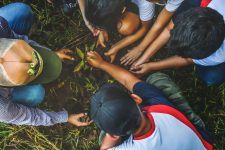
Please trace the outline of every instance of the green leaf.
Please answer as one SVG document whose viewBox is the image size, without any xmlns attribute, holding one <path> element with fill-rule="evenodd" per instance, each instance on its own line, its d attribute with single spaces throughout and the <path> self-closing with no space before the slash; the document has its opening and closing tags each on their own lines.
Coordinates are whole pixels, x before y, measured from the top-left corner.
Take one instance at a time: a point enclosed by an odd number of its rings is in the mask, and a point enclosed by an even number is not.
<svg viewBox="0 0 225 150">
<path fill-rule="evenodd" d="M 76 51 L 79 57 L 83 60 L 84 60 L 84 53 L 81 49 L 77 48 L 76 47 Z"/>
<path fill-rule="evenodd" d="M 81 70 L 84 66 L 85 65 L 84 61 L 82 61 L 77 65 L 75 66 L 77 67 L 75 67 L 73 72 L 77 72 L 81 71 Z"/>
<path fill-rule="evenodd" d="M 93 43 L 90 47 L 89 51 L 90 50 L 93 51 L 95 47 L 96 43 Z"/>
</svg>

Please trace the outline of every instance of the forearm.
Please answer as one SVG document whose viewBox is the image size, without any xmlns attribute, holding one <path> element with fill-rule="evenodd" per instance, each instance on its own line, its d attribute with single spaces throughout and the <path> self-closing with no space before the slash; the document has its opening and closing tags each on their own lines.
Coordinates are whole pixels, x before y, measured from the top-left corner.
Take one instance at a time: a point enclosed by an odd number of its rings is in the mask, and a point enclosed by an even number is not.
<svg viewBox="0 0 225 150">
<path fill-rule="evenodd" d="M 151 24 L 150 20 L 147 24 L 146 22 L 146 25 L 142 25 L 142 26 L 138 31 L 133 34 L 126 37 L 115 44 L 113 48 L 115 48 L 116 52 L 118 52 L 122 49 L 132 44 L 144 36 L 148 30 L 150 26 L 150 22 Z"/>
<path fill-rule="evenodd" d="M 155 56 L 155 52 L 156 54 L 168 41 L 170 37 L 170 30 L 167 28 L 165 28 L 158 38 L 148 47 L 142 56 L 139 60 L 140 64 L 141 64 L 148 61 L 154 54 Z"/>
<path fill-rule="evenodd" d="M 154 71 L 156 71 L 166 69 L 173 68 L 177 68 L 190 65 L 194 63 L 193 62 L 192 59 L 188 58 L 183 58 L 179 56 L 173 56 L 171 57 L 170 57 L 166 59 L 160 61 L 154 62 L 152 62 L 148 63 L 148 66 L 149 70 Z"/>
<path fill-rule="evenodd" d="M 78 2 L 81 12 L 83 19 L 86 25 L 88 22 L 87 18 L 86 20 L 85 11 L 85 0 L 78 0 Z"/>
<path fill-rule="evenodd" d="M 137 47 L 142 50 L 145 50 L 157 37 L 162 31 L 164 28 L 169 22 L 173 14 L 174 13 L 169 12 L 165 9 L 163 9 L 157 18 L 155 22 L 150 30 L 146 35 L 144 39 L 142 41 Z"/>
<path fill-rule="evenodd" d="M 126 70 L 122 68 L 112 64 L 104 61 L 101 65 L 100 68 L 101 69 L 106 72 L 119 82 L 123 85 L 129 90 L 132 91 L 133 87 L 136 83 L 140 81 L 140 80 L 133 75 L 133 74 Z"/>
<path fill-rule="evenodd" d="M 33 108 L 11 102 L 11 100 L 1 100 L 0 103 L 1 104 L 0 111 L 0 122 L 8 123 L 18 125 L 23 125 L 42 126 L 50 126 L 58 123 L 62 123 L 67 122 L 68 118 L 68 114 L 66 111 L 58 112 L 50 112 L 41 110 L 37 108 Z"/>
</svg>

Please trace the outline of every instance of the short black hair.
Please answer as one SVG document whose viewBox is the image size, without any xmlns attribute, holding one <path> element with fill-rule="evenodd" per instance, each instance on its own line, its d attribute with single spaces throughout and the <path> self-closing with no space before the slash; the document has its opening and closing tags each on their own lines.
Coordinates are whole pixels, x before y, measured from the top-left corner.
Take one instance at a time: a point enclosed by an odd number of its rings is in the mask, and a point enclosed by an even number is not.
<svg viewBox="0 0 225 150">
<path fill-rule="evenodd" d="M 140 119 L 141 117 L 140 112 L 136 104 L 133 99 L 129 96 L 129 94 L 116 85 L 114 84 L 110 84 L 103 86 L 91 99 L 91 110 L 90 108 L 91 117 L 100 129 L 110 134 L 119 136 L 123 136 L 130 135 L 135 132 L 138 127 L 139 127 Z"/>
<path fill-rule="evenodd" d="M 115 29 L 117 23 L 122 13 L 122 11 L 124 7 L 126 4 L 126 0 L 85 0 L 85 15 L 88 21 L 94 26 L 98 28 L 105 29 Z"/>
<path fill-rule="evenodd" d="M 225 34 L 225 25 L 224 21 L 223 16 L 216 11 L 210 8 L 202 8 L 198 7 L 196 8 L 192 8 L 178 15 L 176 19 L 172 21 L 174 21 L 174 27 L 171 31 L 171 37 L 167 45 L 169 49 L 174 50 L 176 54 L 182 57 L 187 58 L 200 59 L 205 58 L 209 56 L 215 52 L 222 44 L 224 40 Z"/>
</svg>

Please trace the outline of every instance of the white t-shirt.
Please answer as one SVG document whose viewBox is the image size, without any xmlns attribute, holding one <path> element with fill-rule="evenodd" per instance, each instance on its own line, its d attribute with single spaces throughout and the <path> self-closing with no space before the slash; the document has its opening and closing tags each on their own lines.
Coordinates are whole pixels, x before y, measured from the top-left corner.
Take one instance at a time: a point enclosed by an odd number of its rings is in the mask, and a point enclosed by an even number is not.
<svg viewBox="0 0 225 150">
<path fill-rule="evenodd" d="M 131 0 L 131 2 L 132 2 L 137 5 L 137 6 L 139 9 L 139 15 L 141 20 L 143 21 L 147 21 L 151 20 L 154 16 L 155 10 L 155 4 L 152 3 L 146 0 Z"/>
<path fill-rule="evenodd" d="M 184 0 L 168 0 L 166 4 L 165 9 L 170 12 L 175 12 Z"/>
<path fill-rule="evenodd" d="M 140 108 L 146 113 L 148 118 L 151 123 L 151 128 L 148 132 L 141 136 L 137 137 L 130 136 L 128 140 L 125 141 L 121 144 L 108 150 L 203 150 L 207 149 L 208 150 L 212 150 L 212 144 L 208 142 L 210 142 L 210 137 L 207 137 L 208 134 L 204 131 L 200 131 L 179 111 L 167 100 L 160 91 L 153 86 L 145 82 L 139 82 L 133 86 L 133 93 L 139 96 L 143 99 L 143 107 Z"/>
<path fill-rule="evenodd" d="M 214 66 L 225 62 L 225 38 L 221 46 L 218 50 L 208 57 L 203 59 L 193 59 L 193 62 L 198 65 L 207 66 Z M 225 1 L 223 0 L 213 0 L 209 3 L 208 7 L 209 7 L 216 10 L 217 11 L 223 16 L 223 17 L 225 21 Z"/>
<path fill-rule="evenodd" d="M 164 113 L 160 112 L 154 112 L 150 113 L 149 117 L 152 124 L 152 129 L 147 133 L 141 137 L 138 137 L 136 140 L 132 135 L 130 138 L 120 145 L 116 147 L 109 149 L 110 150 L 207 150 L 205 149 L 210 150 L 210 146 L 206 146 L 207 144 L 203 145 L 205 141 L 200 138 L 200 137 L 193 128 L 192 129 L 189 123 L 185 124 L 186 120 L 180 119 L 180 113 L 175 110 L 171 110 L 171 114 Z M 166 108 L 165 106 L 165 109 L 173 109 L 171 108 Z M 161 107 L 159 106 L 152 106 L 155 107 Z"/>
</svg>

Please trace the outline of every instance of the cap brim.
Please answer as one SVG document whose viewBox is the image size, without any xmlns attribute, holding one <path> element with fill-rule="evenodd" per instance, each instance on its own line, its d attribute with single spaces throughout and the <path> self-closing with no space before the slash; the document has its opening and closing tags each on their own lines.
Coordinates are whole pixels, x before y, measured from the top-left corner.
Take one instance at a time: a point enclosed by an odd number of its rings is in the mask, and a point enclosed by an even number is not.
<svg viewBox="0 0 225 150">
<path fill-rule="evenodd" d="M 44 48 L 34 47 L 37 52 L 39 53 L 43 60 L 43 69 L 41 74 L 35 79 L 30 83 L 33 84 L 44 84 L 49 83 L 55 80 L 60 76 L 62 68 L 62 62 L 56 53 L 53 51 L 48 50 Z"/>
</svg>

